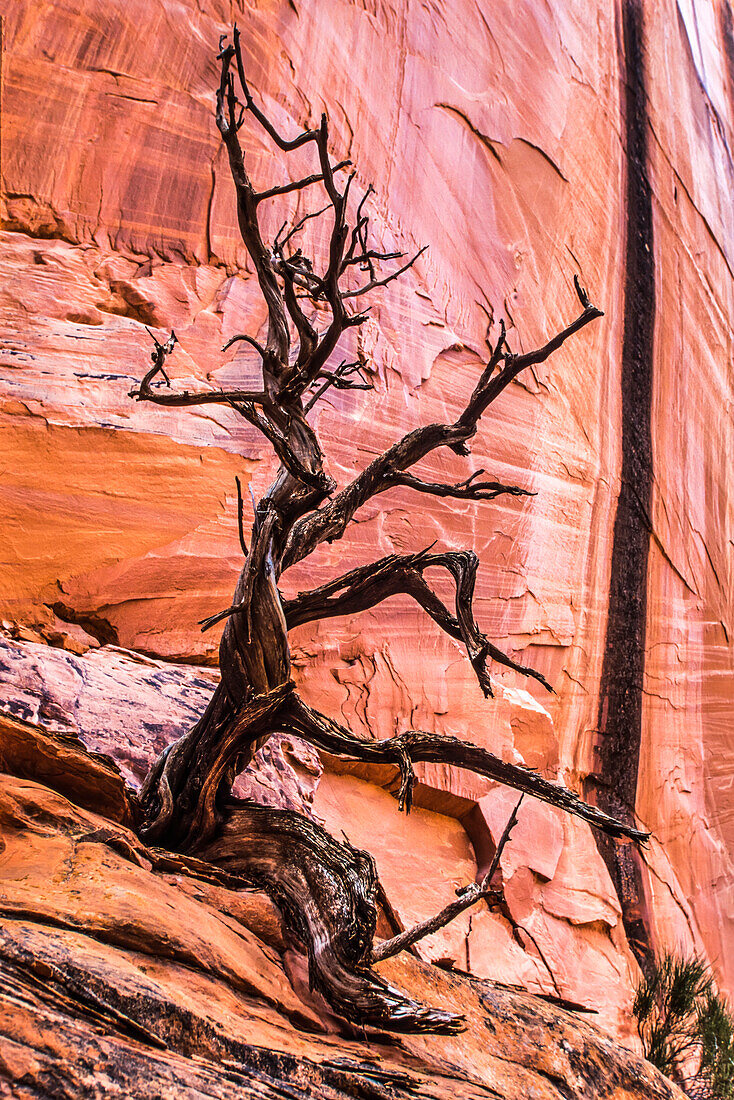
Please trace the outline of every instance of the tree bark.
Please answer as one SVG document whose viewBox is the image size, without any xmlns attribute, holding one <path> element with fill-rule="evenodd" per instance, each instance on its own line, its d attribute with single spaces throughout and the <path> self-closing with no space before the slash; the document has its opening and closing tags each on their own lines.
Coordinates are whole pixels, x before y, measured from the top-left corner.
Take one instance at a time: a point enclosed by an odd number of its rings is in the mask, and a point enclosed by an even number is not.
<svg viewBox="0 0 734 1100">
<path fill-rule="evenodd" d="M 492 660 L 551 687 L 539 673 L 512 660 L 488 640 L 474 621 L 473 598 L 478 559 L 468 550 L 389 556 L 291 600 L 283 600 L 278 585 L 282 572 L 314 551 L 323 542 L 341 538 L 360 506 L 396 484 L 443 498 L 488 502 L 503 494 L 531 495 L 521 488 L 479 479 L 483 469 L 452 485 L 425 481 L 410 468 L 441 446 L 463 455 L 489 406 L 526 367 L 543 362 L 567 340 L 601 315 L 575 277 L 581 313 L 538 350 L 515 356 L 507 346 L 503 324 L 485 367 L 456 421 L 419 427 L 396 442 L 339 492 L 324 467 L 324 455 L 306 414 L 329 388 L 370 390 L 363 362 L 328 365 L 345 331 L 365 321 L 366 312 L 351 312 L 351 302 L 388 284 L 413 265 L 421 253 L 384 275 L 380 265 L 403 257 L 371 248 L 368 237 L 367 190 L 349 221 L 351 172 L 342 186 L 335 178 L 350 162 L 331 163 L 327 120 L 287 141 L 256 104 L 247 85 L 240 34 L 235 26 L 232 45 L 221 44 L 216 116 L 235 186 L 239 227 L 268 310 L 266 343 L 245 334 L 235 337 L 252 347 L 262 362 L 262 387 L 257 390 L 174 391 L 165 365 L 177 342 L 173 332 L 164 344 L 154 337 L 153 364 L 131 396 L 175 408 L 220 402 L 258 428 L 281 460 L 277 476 L 256 507 L 248 551 L 240 520 L 240 538 L 245 560 L 230 607 L 203 621 L 204 630 L 225 619 L 219 654 L 222 679 L 200 721 L 154 763 L 139 797 L 139 833 L 147 843 L 195 854 L 263 887 L 281 908 L 293 934 L 308 950 L 312 980 L 336 1011 L 353 1020 L 395 1030 L 456 1030 L 462 1022 L 449 1014 L 418 1005 L 386 984 L 369 966 L 375 925 L 375 873 L 372 858 L 332 839 L 314 823 L 292 814 L 233 802 L 232 782 L 273 732 L 290 732 L 335 755 L 398 765 L 402 778 L 399 806 L 409 812 L 415 760 L 447 762 L 493 778 L 581 817 L 613 837 L 644 839 L 643 833 L 582 802 L 574 793 L 465 741 L 413 731 L 384 742 L 365 742 L 300 700 L 292 683 L 288 630 L 296 625 L 341 614 L 355 614 L 399 592 L 409 594 L 446 633 L 463 644 L 485 697 L 492 694 L 489 664 Z M 249 180 L 238 133 L 248 112 L 284 152 L 314 144 L 320 172 L 259 193 Z M 259 204 L 285 193 L 321 185 L 328 206 L 301 218 L 286 234 L 284 225 L 269 248 L 263 243 L 258 216 Z M 327 268 L 321 273 L 301 249 L 286 250 L 310 219 L 328 214 L 332 219 Z M 423 574 L 434 567 L 447 570 L 455 583 L 455 607 L 451 611 L 430 587 Z M 316 330 L 325 304 L 331 317 L 325 329 Z M 244 104 L 234 91 L 237 78 Z"/>
</svg>

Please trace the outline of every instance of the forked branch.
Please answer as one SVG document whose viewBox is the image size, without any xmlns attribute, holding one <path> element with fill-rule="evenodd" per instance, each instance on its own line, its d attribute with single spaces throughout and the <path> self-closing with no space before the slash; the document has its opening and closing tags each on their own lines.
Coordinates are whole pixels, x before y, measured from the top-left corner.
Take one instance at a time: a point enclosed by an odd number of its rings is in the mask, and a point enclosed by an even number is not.
<svg viewBox="0 0 734 1100">
<path fill-rule="evenodd" d="M 405 471 L 396 471 L 389 476 L 391 485 L 402 485 L 433 496 L 472 500 L 493 500 L 502 495 L 517 496 L 535 496 L 532 491 L 493 481 L 476 481 L 486 471 L 479 469 L 462 481 L 452 484 L 427 482 Z"/>
<path fill-rule="evenodd" d="M 446 634 L 464 644 L 483 693 L 489 698 L 493 695 L 487 667 L 488 660 L 493 660 L 505 667 L 534 678 L 551 692 L 551 686 L 540 672 L 516 662 L 491 643 L 479 629 L 473 617 L 473 597 L 479 560 L 471 551 L 450 551 L 431 553 L 430 549 L 411 555 L 390 555 L 370 565 L 356 568 L 343 576 L 282 603 L 288 629 L 309 622 L 342 615 L 353 615 L 375 606 L 391 596 L 405 594 L 413 598 Z M 455 613 L 451 612 L 425 581 L 422 573 L 431 568 L 443 568 L 451 574 L 456 586 Z"/>
<path fill-rule="evenodd" d="M 283 558 L 284 569 L 308 556 L 322 541 L 332 542 L 341 538 L 359 508 L 370 499 L 396 483 L 396 479 L 416 463 L 441 446 L 446 446 L 460 454 L 468 454 L 467 442 L 476 432 L 479 421 L 489 406 L 523 370 L 546 360 L 573 335 L 595 319 L 603 316 L 602 311 L 590 304 L 587 294 L 575 276 L 574 283 L 584 312 L 538 350 L 515 356 L 507 347 L 503 323 L 497 343 L 461 415 L 452 425 L 435 423 L 411 431 L 370 463 L 368 467 L 334 497 L 328 505 L 301 519 L 295 524 L 288 538 Z"/>
</svg>

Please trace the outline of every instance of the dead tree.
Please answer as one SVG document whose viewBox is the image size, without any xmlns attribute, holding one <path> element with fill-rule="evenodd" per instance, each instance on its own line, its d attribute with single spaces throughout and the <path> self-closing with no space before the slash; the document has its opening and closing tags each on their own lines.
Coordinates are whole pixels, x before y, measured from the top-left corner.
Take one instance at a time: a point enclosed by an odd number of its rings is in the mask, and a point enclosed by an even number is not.
<svg viewBox="0 0 734 1100">
<path fill-rule="evenodd" d="M 455 421 L 418 427 L 396 442 L 340 490 L 327 471 L 322 447 L 306 415 L 330 388 L 362 390 L 371 388 L 361 362 L 333 363 L 343 334 L 366 321 L 365 296 L 401 276 L 421 256 L 382 252 L 370 243 L 367 205 L 372 188 L 353 201 L 354 172 L 349 161 L 332 161 L 326 115 L 318 127 L 284 138 L 252 97 L 246 78 L 239 32 L 235 27 L 231 44 L 220 42 L 216 120 L 227 154 L 236 192 L 239 229 L 267 307 L 267 336 L 263 344 L 247 333 L 233 338 L 249 345 L 259 358 L 263 384 L 257 389 L 176 391 L 165 369 L 177 339 L 155 340 L 151 367 L 131 396 L 160 406 L 183 407 L 220 403 L 260 430 L 281 462 L 275 480 L 257 504 L 248 547 L 238 482 L 240 540 L 245 560 L 230 607 L 204 621 L 204 629 L 226 620 L 220 646 L 221 681 L 197 725 L 161 755 L 147 777 L 139 800 L 139 832 L 148 845 L 191 853 L 266 889 L 279 905 L 291 930 L 308 949 L 311 979 L 338 1013 L 358 1022 L 400 1030 L 453 1030 L 460 1024 L 452 1014 L 420 1006 L 388 985 L 370 966 L 375 925 L 376 871 L 371 857 L 331 838 L 324 830 L 297 814 L 237 802 L 231 795 L 233 781 L 273 732 L 288 732 L 335 756 L 398 766 L 401 777 L 399 808 L 410 811 L 415 761 L 450 763 L 502 782 L 581 817 L 612 836 L 641 840 L 644 836 L 527 769 L 511 765 L 467 741 L 415 731 L 382 741 L 365 741 L 301 700 L 292 682 L 288 631 L 301 624 L 363 611 L 398 593 L 408 595 L 452 638 L 463 644 L 485 697 L 493 695 L 488 666 L 492 661 L 550 687 L 541 674 L 514 661 L 490 642 L 475 623 L 472 604 L 478 560 L 472 551 L 436 550 L 390 555 L 287 600 L 277 586 L 282 573 L 326 542 L 340 539 L 362 504 L 398 485 L 425 494 L 480 503 L 525 490 L 485 479 L 482 469 L 454 485 L 427 481 L 412 469 L 440 446 L 464 456 L 487 408 L 525 368 L 541 363 L 601 313 L 575 280 L 581 311 L 571 323 L 536 351 L 512 354 L 502 324 L 486 364 Z M 284 153 L 313 145 L 319 170 L 303 178 L 258 192 L 248 173 L 238 134 L 246 119 L 252 119 Z M 327 205 L 281 229 L 270 246 L 262 239 L 260 205 L 285 194 L 319 186 L 326 193 Z M 310 218 L 331 218 L 328 259 L 322 271 L 295 242 Z M 455 606 L 447 606 L 430 586 L 425 575 L 433 569 L 447 572 L 455 589 Z"/>
</svg>

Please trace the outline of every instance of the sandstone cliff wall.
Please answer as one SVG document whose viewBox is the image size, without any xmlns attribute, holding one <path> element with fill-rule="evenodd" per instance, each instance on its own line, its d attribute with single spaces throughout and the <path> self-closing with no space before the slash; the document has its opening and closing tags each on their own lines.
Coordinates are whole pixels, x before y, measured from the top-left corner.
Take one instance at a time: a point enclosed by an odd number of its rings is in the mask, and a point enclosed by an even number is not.
<svg viewBox="0 0 734 1100">
<path fill-rule="evenodd" d="M 190 722 L 214 681 L 215 643 L 196 621 L 226 606 L 239 568 L 234 475 L 263 490 L 274 467 L 260 439 L 227 411 L 146 409 L 126 396 L 144 369 L 149 344 L 144 325 L 177 330 L 176 377 L 219 384 L 254 372 L 248 354 L 218 351 L 233 332 L 259 333 L 265 313 L 237 240 L 231 184 L 212 115 L 216 43 L 235 15 L 241 25 L 253 87 L 286 128 L 329 114 L 336 144 L 355 160 L 360 184 L 376 183 L 375 220 L 384 246 L 431 246 L 405 279 L 378 294 L 359 348 L 371 358 L 376 394 L 335 394 L 315 416 L 339 482 L 406 429 L 458 409 L 480 367 L 488 318 L 506 317 L 512 348 L 533 347 L 572 315 L 576 272 L 607 315 L 497 402 L 467 461 L 442 456 L 430 470 L 464 477 L 476 465 L 539 494 L 519 503 L 453 506 L 396 489 L 363 509 L 349 534 L 286 579 L 288 588 L 312 586 L 372 557 L 440 542 L 480 553 L 477 616 L 492 640 L 537 666 L 557 688 L 551 697 L 514 675 L 497 673 L 498 699 L 486 704 L 459 650 L 405 601 L 294 634 L 297 673 L 306 696 L 368 737 L 414 726 L 463 735 L 595 797 L 630 804 L 654 837 L 639 868 L 604 862 L 588 829 L 538 804 L 526 805 L 503 868 L 510 917 L 480 912 L 423 946 L 426 957 L 596 1007 L 605 1026 L 625 1036 L 636 965 L 624 930 L 662 945 L 705 951 L 727 991 L 734 989 L 734 802 L 729 728 L 734 692 L 732 412 L 734 32 L 728 0 L 563 3 L 268 1 L 254 4 L 79 0 L 66 6 L 15 1 L 6 8 L 3 31 L 0 454 L 3 539 L 0 602 L 7 633 L 0 653 L 3 709 L 104 748 L 138 781 L 152 755 Z M 338 773 L 295 744 L 270 749 L 249 786 L 260 797 L 300 805 L 374 852 L 390 901 L 403 924 L 429 914 L 480 866 L 508 815 L 507 792 L 461 774 L 425 769 L 414 816 L 398 818 L 387 775 Z M 243 130 L 253 176 L 266 187 L 293 170 L 254 130 Z M 296 212 L 295 201 L 272 208 L 272 229 Z"/>
</svg>

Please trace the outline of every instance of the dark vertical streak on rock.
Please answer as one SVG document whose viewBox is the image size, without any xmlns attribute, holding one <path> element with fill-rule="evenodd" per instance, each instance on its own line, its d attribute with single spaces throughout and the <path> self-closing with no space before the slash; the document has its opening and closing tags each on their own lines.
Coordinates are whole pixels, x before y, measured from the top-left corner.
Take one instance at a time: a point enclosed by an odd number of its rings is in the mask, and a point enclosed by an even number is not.
<svg viewBox="0 0 734 1100">
<path fill-rule="evenodd" d="M 730 99 L 734 104 L 734 23 L 730 4 L 728 0 L 724 0 L 719 10 L 720 29 L 722 38 L 723 54 L 727 76 L 728 92 Z"/>
<path fill-rule="evenodd" d="M 598 755 L 588 783 L 599 807 L 630 823 L 634 818 L 640 753 L 647 610 L 647 577 L 650 530 L 650 509 L 653 473 L 651 422 L 655 309 L 655 272 L 652 201 L 647 162 L 648 124 L 645 82 L 642 6 L 640 0 L 621 0 L 623 105 L 626 142 L 626 272 L 621 380 L 622 398 L 622 447 L 621 484 L 614 527 L 607 631 L 600 689 Z M 597 844 L 611 874 L 621 904 L 625 929 L 634 954 L 643 963 L 650 949 L 642 860 L 632 846 L 618 846 L 597 834 Z"/>
</svg>

